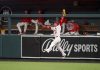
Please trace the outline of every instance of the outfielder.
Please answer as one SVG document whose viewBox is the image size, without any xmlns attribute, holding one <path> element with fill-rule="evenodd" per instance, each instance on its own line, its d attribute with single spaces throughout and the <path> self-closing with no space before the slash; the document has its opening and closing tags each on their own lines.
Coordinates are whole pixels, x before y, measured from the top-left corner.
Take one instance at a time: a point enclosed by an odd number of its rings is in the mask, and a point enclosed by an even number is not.
<svg viewBox="0 0 100 70">
<path fill-rule="evenodd" d="M 52 31 L 53 29 L 53 33 L 55 38 L 52 42 L 49 48 L 44 50 L 49 53 L 52 49 L 52 47 L 56 45 L 58 49 L 61 53 L 64 58 L 66 55 L 66 54 L 62 48 L 60 46 L 61 37 L 60 39 L 61 26 L 65 19 L 64 20 L 64 16 L 66 16 L 65 9 L 63 9 L 63 11 L 62 15 L 63 15 L 60 20 L 61 21 L 57 21 L 54 23 L 54 27 L 47 26 L 47 28 L 51 28 Z"/>
</svg>

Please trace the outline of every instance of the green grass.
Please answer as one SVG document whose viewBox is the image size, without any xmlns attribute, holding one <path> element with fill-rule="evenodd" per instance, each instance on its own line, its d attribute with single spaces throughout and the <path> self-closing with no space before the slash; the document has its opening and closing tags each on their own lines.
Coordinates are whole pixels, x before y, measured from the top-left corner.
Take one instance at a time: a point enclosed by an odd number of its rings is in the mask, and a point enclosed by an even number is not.
<svg viewBox="0 0 100 70">
<path fill-rule="evenodd" d="M 72 63 L 68 62 L 24 62 L 20 61 L 22 62 L 18 61 L 0 61 L 0 70 L 100 70 L 100 64 L 98 63 L 74 63 L 70 62 Z"/>
</svg>

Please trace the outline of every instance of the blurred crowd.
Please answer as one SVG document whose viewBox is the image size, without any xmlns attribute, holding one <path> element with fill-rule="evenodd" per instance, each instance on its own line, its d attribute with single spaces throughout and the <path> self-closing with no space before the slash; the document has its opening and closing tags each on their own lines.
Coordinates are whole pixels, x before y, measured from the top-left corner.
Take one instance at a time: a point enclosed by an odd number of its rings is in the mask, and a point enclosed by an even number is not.
<svg viewBox="0 0 100 70">
<path fill-rule="evenodd" d="M 53 22 L 49 22 L 52 21 L 50 18 L 40 17 L 34 17 L 36 18 L 28 17 L 23 17 L 21 18 L 20 19 L 16 24 L 15 26 L 16 26 L 18 30 L 18 34 L 20 35 L 24 34 L 28 34 L 27 33 L 28 26 L 29 27 L 33 26 L 33 23 L 38 24 L 38 26 L 43 28 L 44 30 L 44 25 L 49 26 L 47 25 L 52 25 Z M 65 22 L 64 26 L 65 28 L 64 29 L 64 33 L 62 34 L 67 35 L 82 35 L 80 34 L 84 35 L 88 35 L 89 34 L 88 31 L 84 31 L 84 28 L 82 33 L 80 32 L 82 28 L 81 28 L 80 24 L 73 19 L 68 19 L 66 16 L 65 20 L 64 24 Z M 8 21 L 8 18 L 6 17 L 0 17 L 0 26 L 1 34 L 5 34 L 4 33 L 5 28 L 4 25 L 7 25 Z M 0 14 L 6 14 L 4 15 L 8 14 L 6 15 L 11 14 L 12 14 L 12 12 L 10 8 L 3 8 L 5 9 L 1 9 Z M 40 14 L 45 14 L 43 10 L 38 10 L 36 14 L 42 15 Z M 29 14 L 32 12 L 29 10 L 24 10 L 23 13 L 25 14 Z M 89 22 L 86 22 L 82 25 L 89 25 Z M 99 31 L 95 34 L 100 35 Z M 54 18 L 56 19 L 54 20 L 59 20 L 59 17 L 58 19 Z"/>
</svg>

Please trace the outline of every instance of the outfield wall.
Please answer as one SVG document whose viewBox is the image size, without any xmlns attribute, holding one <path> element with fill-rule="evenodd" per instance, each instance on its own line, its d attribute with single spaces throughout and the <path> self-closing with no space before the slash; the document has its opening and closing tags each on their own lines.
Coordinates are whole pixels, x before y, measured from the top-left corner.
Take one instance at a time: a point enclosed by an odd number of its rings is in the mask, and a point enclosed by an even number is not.
<svg viewBox="0 0 100 70">
<path fill-rule="evenodd" d="M 2 37 L 0 35 L 0 57 L 2 57 Z"/>
<path fill-rule="evenodd" d="M 22 35 L 22 46 L 21 44 L 22 49 L 21 58 L 37 58 L 52 59 L 100 59 L 100 36 L 61 36 L 61 45 L 60 45 L 63 49 L 66 54 L 66 57 L 62 58 L 62 56 L 58 49 L 57 50 L 56 46 L 53 47 L 50 53 L 45 52 L 44 48 L 45 49 L 47 49 L 50 45 L 50 44 L 53 40 L 53 36 L 47 35 L 38 36 L 30 35 Z"/>
<path fill-rule="evenodd" d="M 0 54 L 1 58 L 20 58 L 21 54 L 20 55 L 21 51 L 21 37 L 17 35 L 4 35 L 0 36 Z"/>
<path fill-rule="evenodd" d="M 35 59 L 33 58 L 42 59 L 40 58 L 45 59 L 100 59 L 100 36 L 63 36 L 65 35 L 61 36 L 62 41 L 61 39 L 61 46 L 66 54 L 67 54 L 65 58 L 62 58 L 62 56 L 58 49 L 57 50 L 56 46 L 52 49 L 50 53 L 45 52 L 44 49 L 48 48 L 50 45 L 50 44 L 53 40 L 53 36 L 49 35 L 23 35 L 19 36 L 21 35 L 4 35 L 0 36 L 0 58 L 30 58 Z"/>
</svg>

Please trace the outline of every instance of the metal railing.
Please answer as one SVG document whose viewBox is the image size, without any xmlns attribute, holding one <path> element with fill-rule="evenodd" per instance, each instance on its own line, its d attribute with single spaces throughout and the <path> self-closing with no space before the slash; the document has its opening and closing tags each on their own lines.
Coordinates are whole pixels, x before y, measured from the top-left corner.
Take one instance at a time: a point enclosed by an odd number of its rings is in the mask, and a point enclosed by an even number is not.
<svg viewBox="0 0 100 70">
<path fill-rule="evenodd" d="M 0 14 L 0 18 L 3 17 L 7 17 L 8 19 L 8 34 L 11 34 L 11 21 L 12 19 L 10 18 L 17 17 L 53 17 L 57 18 L 63 16 L 60 14 L 40 14 L 42 15 L 38 14 L 12 14 L 6 15 Z M 72 18 L 100 18 L 100 14 L 69 14 L 65 17 Z M 39 25 L 35 24 L 36 30 L 35 29 L 35 34 L 37 34 L 38 30 L 38 26 Z M 63 27 L 62 34 L 64 32 L 64 28 Z M 65 27 L 65 26 L 64 25 L 64 27 Z"/>
</svg>

